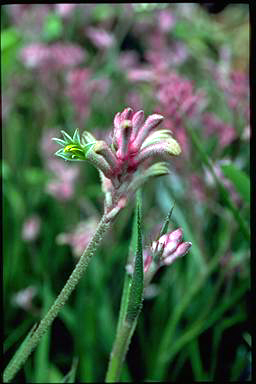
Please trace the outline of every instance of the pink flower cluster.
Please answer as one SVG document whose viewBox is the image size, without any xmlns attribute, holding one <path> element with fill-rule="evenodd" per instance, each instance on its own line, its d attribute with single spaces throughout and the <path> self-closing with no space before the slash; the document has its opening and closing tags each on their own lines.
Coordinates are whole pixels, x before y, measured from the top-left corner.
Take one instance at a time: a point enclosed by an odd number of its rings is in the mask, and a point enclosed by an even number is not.
<svg viewBox="0 0 256 384">
<path fill-rule="evenodd" d="M 204 113 L 202 120 L 203 124 L 203 133 L 208 137 L 214 135 L 218 136 L 218 142 L 221 148 L 223 148 L 227 146 L 235 139 L 237 135 L 236 134 L 235 128 L 231 125 L 220 120 L 215 114 L 206 112 L 208 113 Z"/>
</svg>

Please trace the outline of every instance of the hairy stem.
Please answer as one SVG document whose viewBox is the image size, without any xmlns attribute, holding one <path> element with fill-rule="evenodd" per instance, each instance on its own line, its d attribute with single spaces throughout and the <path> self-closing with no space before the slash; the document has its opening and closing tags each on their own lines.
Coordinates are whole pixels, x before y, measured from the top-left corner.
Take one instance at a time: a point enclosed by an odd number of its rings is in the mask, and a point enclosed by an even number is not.
<svg viewBox="0 0 256 384">
<path fill-rule="evenodd" d="M 108 368 L 105 381 L 107 383 L 114 382 L 118 382 L 120 377 L 121 371 L 127 351 L 133 334 L 136 327 L 137 322 L 137 318 L 132 322 L 125 320 L 119 329 L 117 333 L 116 337 L 111 354 Z"/>
<path fill-rule="evenodd" d="M 78 283 L 85 271 L 93 255 L 99 246 L 106 232 L 111 226 L 112 222 L 108 220 L 107 216 L 103 215 L 95 233 L 87 247 L 78 262 L 76 266 L 62 290 L 49 310 L 44 318 L 40 322 L 38 327 L 28 339 L 21 353 L 16 354 L 5 369 L 3 377 L 5 382 L 9 382 L 15 375 L 27 359 L 39 342 L 68 299 L 70 295 Z"/>
</svg>

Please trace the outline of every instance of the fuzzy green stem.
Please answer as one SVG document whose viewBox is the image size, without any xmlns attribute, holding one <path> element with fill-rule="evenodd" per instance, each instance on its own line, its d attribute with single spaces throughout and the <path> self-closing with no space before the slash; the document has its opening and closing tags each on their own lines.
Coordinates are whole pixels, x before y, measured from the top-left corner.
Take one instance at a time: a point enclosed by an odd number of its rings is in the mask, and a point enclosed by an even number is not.
<svg viewBox="0 0 256 384">
<path fill-rule="evenodd" d="M 105 381 L 107 383 L 114 382 L 118 382 L 120 377 L 121 371 L 126 354 L 133 334 L 136 327 L 137 322 L 137 318 L 132 322 L 125 320 L 122 325 L 119 329 L 117 333 L 113 348 L 111 354 L 109 364 Z"/>
<path fill-rule="evenodd" d="M 95 233 L 87 247 L 82 255 L 64 287 L 49 310 L 44 318 L 40 322 L 38 327 L 28 340 L 21 354 L 15 355 L 6 368 L 3 376 L 4 382 L 9 382 L 15 375 L 27 359 L 39 342 L 66 302 L 74 289 L 83 275 L 93 255 L 99 246 L 106 232 L 111 227 L 111 223 L 104 214 Z"/>
</svg>

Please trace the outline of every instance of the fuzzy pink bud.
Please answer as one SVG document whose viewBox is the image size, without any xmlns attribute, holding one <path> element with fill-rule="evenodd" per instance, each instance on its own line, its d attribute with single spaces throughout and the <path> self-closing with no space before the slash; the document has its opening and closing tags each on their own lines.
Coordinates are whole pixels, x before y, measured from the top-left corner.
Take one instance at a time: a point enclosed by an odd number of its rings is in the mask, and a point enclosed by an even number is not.
<svg viewBox="0 0 256 384">
<path fill-rule="evenodd" d="M 180 244 L 179 244 L 175 251 L 171 253 L 163 259 L 163 264 L 166 265 L 170 265 L 173 261 L 179 257 L 185 256 L 188 252 L 192 245 L 192 243 L 190 242 L 184 242 Z"/>
</svg>

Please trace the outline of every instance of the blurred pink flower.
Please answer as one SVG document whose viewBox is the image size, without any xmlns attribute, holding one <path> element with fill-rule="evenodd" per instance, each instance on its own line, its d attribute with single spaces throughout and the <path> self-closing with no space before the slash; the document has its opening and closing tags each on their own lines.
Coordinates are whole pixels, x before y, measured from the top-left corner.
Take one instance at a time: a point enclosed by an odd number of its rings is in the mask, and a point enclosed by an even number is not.
<svg viewBox="0 0 256 384">
<path fill-rule="evenodd" d="M 215 114 L 206 112 L 203 116 L 203 126 L 204 128 L 203 132 L 206 136 L 210 136 L 215 135 L 218 137 L 218 142 L 222 149 L 228 145 L 235 139 L 237 135 L 235 129 L 232 125 L 225 123 L 218 118 Z"/>
<path fill-rule="evenodd" d="M 201 91 L 196 91 L 192 82 L 174 72 L 168 73 L 168 74 L 164 72 L 159 74 L 158 78 L 156 78 L 155 85 L 156 91 L 155 96 L 159 103 L 160 112 L 167 117 L 164 123 L 165 128 L 173 131 L 173 132 L 178 139 L 185 152 L 188 152 L 189 146 L 185 129 L 182 122 L 183 116 L 190 119 L 198 116 L 200 111 L 205 106 L 205 94 Z"/>
<path fill-rule="evenodd" d="M 137 53 L 135 51 L 131 50 L 127 50 L 127 51 L 120 52 L 118 59 L 118 63 L 119 67 L 123 70 L 131 69 L 139 65 L 139 58 Z"/>
<path fill-rule="evenodd" d="M 72 232 L 59 234 L 56 239 L 57 244 L 61 245 L 66 244 L 70 245 L 73 253 L 75 257 L 80 257 L 88 244 L 97 227 L 99 220 L 94 217 L 87 220 L 80 222 L 75 228 Z"/>
<path fill-rule="evenodd" d="M 44 131 L 40 141 L 40 149 L 43 156 L 46 159 L 50 157 L 57 151 L 58 147 L 56 143 L 52 139 L 53 137 L 57 137 L 58 136 L 58 132 L 57 129 L 49 129 L 51 130 Z"/>
<path fill-rule="evenodd" d="M 36 295 L 38 290 L 37 289 L 35 286 L 30 286 L 20 291 L 13 295 L 11 301 L 12 305 L 20 307 L 25 310 L 28 310 L 32 309 L 32 301 L 33 299 Z"/>
<path fill-rule="evenodd" d="M 54 4 L 57 12 L 61 17 L 66 18 L 70 17 L 72 14 L 74 10 L 77 6 L 77 4 L 69 3 L 56 3 L 58 4 Z"/>
<path fill-rule="evenodd" d="M 115 40 L 114 35 L 105 30 L 101 28 L 91 27 L 86 27 L 85 32 L 86 35 L 97 48 L 102 49 L 106 49 L 110 47 L 114 44 Z"/>
<path fill-rule="evenodd" d="M 29 68 L 36 68 L 40 66 L 45 65 L 47 64 L 47 60 L 49 60 L 50 54 L 50 52 L 48 46 L 42 43 L 31 43 L 23 48 L 21 51 L 21 60 L 23 61 L 24 65 L 28 67 Z"/>
<path fill-rule="evenodd" d="M 222 159 L 213 165 L 216 176 L 218 177 L 225 187 L 229 192 L 232 200 L 237 204 L 240 204 L 241 200 L 240 196 L 237 192 L 232 182 L 225 177 L 221 169 L 221 164 L 230 163 L 230 159 Z M 205 172 L 205 179 L 206 183 L 210 186 L 214 186 L 215 182 L 211 173 L 207 170 Z"/>
<path fill-rule="evenodd" d="M 37 215 L 33 215 L 29 217 L 28 217 L 23 224 L 22 231 L 22 239 L 27 242 L 35 241 L 37 239 L 40 232 L 41 224 L 41 220 L 39 216 Z"/>
<path fill-rule="evenodd" d="M 85 119 L 89 116 L 90 110 L 90 104 L 93 96 L 99 95 L 102 97 L 108 91 L 109 87 L 109 80 L 106 78 L 95 79 L 91 79 L 91 71 L 86 68 L 78 69 L 74 69 L 68 72 L 67 77 L 66 95 L 70 98 L 75 110 L 75 116 L 77 121 L 79 125 L 82 125 Z"/>
<path fill-rule="evenodd" d="M 166 33 L 168 32 L 175 26 L 176 22 L 176 18 L 173 12 L 169 10 L 162 10 L 158 13 L 157 18 L 157 25 L 160 30 L 164 33 Z"/>
<path fill-rule="evenodd" d="M 74 186 L 75 182 L 79 175 L 79 167 L 72 165 L 68 165 L 60 160 L 56 159 L 50 159 L 47 163 L 47 167 L 52 173 L 53 179 L 47 183 L 46 188 L 46 192 L 54 197 L 59 200 L 63 201 L 70 200 L 73 196 L 75 191 Z"/>
<path fill-rule="evenodd" d="M 193 195 L 196 201 L 202 202 L 206 201 L 207 197 L 207 192 L 203 181 L 198 174 L 194 173 L 191 173 L 188 179 L 189 185 L 189 189 Z"/>
<path fill-rule="evenodd" d="M 42 67 L 48 70 L 58 70 L 67 69 L 75 66 L 81 63 L 85 59 L 86 55 L 84 50 L 78 45 L 71 43 L 66 43 L 60 42 L 58 43 L 54 43 L 50 45 L 41 43 L 33 43 L 29 44 L 22 49 L 20 55 L 22 62 L 23 60 L 24 65 L 30 68 L 38 68 Z"/>
<path fill-rule="evenodd" d="M 224 92 L 226 96 L 229 107 L 233 110 L 238 114 L 243 115 L 244 118 L 247 124 L 249 122 L 250 111 L 249 106 L 249 78 L 247 74 L 243 72 L 234 70 L 229 71 L 228 73 L 224 73 L 219 70 L 215 68 L 213 70 L 214 76 L 219 86 Z"/>
<path fill-rule="evenodd" d="M 45 20 L 48 15 L 51 8 L 51 4 L 10 4 L 6 6 L 7 11 L 11 18 L 12 22 L 17 26 L 19 30 L 22 34 L 34 39 L 34 37 L 41 34 Z"/>
</svg>

